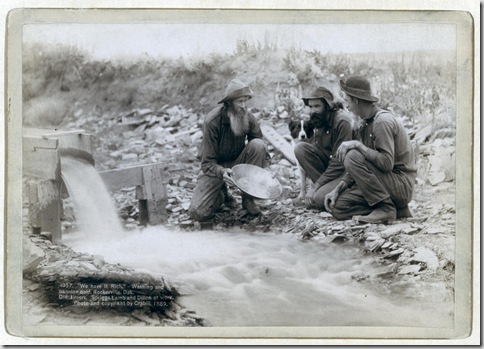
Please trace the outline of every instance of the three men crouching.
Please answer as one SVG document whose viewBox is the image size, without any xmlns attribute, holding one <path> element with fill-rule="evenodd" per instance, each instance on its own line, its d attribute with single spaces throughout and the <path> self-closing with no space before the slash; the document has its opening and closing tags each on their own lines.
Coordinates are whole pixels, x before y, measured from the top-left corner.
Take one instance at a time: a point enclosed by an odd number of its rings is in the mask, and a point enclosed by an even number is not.
<svg viewBox="0 0 484 349">
<path fill-rule="evenodd" d="M 372 93 L 369 81 L 362 76 L 353 76 L 340 83 L 348 110 L 359 117 L 361 123 L 356 130 L 352 123 L 352 116 L 342 108 L 328 89 L 320 87 L 303 99 L 305 105 L 309 107 L 311 121 L 315 127 L 315 133 L 310 141 L 298 144 L 294 152 L 300 165 L 316 185 L 306 200 L 308 206 L 326 210 L 339 220 L 353 219 L 363 223 L 383 223 L 402 217 L 410 216 L 408 205 L 413 195 L 417 170 L 413 147 L 403 125 L 393 114 L 374 105 L 378 100 Z M 254 116 L 247 111 L 246 103 L 252 96 L 251 88 L 236 78 L 229 83 L 223 99 L 219 102 L 222 106 L 211 111 L 205 119 L 201 152 L 201 165 L 202 171 L 193 194 L 189 211 L 191 218 L 200 221 L 211 219 L 221 204 L 235 209 L 235 201 L 228 191 L 226 182 L 231 183 L 231 167 L 242 162 L 265 168 L 269 165 L 267 149 L 262 137 L 260 126 Z M 259 214 L 260 210 L 252 197 L 242 194 L 242 206 L 251 214 Z"/>
</svg>

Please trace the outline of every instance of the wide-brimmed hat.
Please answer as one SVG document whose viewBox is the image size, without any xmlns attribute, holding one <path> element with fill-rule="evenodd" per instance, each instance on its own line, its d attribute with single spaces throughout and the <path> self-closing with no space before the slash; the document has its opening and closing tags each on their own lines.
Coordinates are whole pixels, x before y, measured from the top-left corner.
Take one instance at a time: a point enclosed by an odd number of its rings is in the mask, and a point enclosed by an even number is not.
<svg viewBox="0 0 484 349">
<path fill-rule="evenodd" d="M 239 98 L 243 96 L 248 96 L 246 97 L 252 98 L 253 93 L 249 86 L 242 82 L 242 81 L 238 79 L 234 79 L 229 82 L 225 92 L 225 96 L 222 100 L 217 103 L 219 104 L 223 103 L 226 101 Z"/>
<path fill-rule="evenodd" d="M 350 76 L 346 81 L 340 80 L 340 85 L 342 90 L 347 94 L 354 97 L 368 101 L 375 102 L 379 101 L 378 97 L 372 96 L 372 93 L 370 83 L 367 79 L 361 76 Z"/>
<path fill-rule="evenodd" d="M 336 105 L 334 102 L 334 97 L 330 90 L 324 87 L 319 87 L 312 91 L 308 97 L 303 97 L 302 99 L 305 105 L 308 106 L 308 101 L 312 99 L 324 99 L 332 110 L 334 107 L 335 109 Z"/>
</svg>

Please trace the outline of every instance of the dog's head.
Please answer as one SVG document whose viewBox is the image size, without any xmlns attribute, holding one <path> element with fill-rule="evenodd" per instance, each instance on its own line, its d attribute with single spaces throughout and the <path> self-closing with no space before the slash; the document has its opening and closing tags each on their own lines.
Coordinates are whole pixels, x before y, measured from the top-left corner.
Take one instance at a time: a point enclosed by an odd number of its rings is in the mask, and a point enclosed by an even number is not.
<svg viewBox="0 0 484 349">
<path fill-rule="evenodd" d="M 297 120 L 291 119 L 288 124 L 288 126 L 291 136 L 294 140 L 306 140 L 312 137 L 314 133 L 314 127 L 312 123 L 310 121 L 306 120 L 301 120 L 303 119 Z"/>
</svg>

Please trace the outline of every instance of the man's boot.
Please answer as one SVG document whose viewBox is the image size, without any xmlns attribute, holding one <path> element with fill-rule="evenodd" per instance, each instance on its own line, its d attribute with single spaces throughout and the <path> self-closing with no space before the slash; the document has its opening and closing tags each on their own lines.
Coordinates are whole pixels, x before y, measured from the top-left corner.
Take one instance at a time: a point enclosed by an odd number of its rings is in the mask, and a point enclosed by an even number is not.
<svg viewBox="0 0 484 349">
<path fill-rule="evenodd" d="M 254 215 L 259 215 L 261 212 L 258 205 L 255 202 L 253 197 L 247 195 L 243 195 L 242 198 L 242 205 L 243 207 L 249 214 Z"/>
<path fill-rule="evenodd" d="M 355 216 L 353 217 L 357 222 L 362 223 L 369 223 L 374 224 L 385 223 L 392 220 L 396 220 L 396 209 L 393 203 L 389 197 L 375 205 L 375 209 L 369 214 L 365 216 Z"/>
<path fill-rule="evenodd" d="M 397 218 L 406 218 L 413 217 L 413 215 L 412 211 L 408 205 L 402 208 L 398 208 L 397 211 Z"/>
</svg>

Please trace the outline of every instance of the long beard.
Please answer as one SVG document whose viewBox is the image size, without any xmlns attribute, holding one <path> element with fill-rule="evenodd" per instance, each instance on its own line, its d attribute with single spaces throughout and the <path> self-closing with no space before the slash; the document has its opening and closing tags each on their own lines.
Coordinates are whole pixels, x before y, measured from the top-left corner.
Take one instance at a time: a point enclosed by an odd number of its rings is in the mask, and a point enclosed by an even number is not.
<svg viewBox="0 0 484 349">
<path fill-rule="evenodd" d="M 329 113 L 314 113 L 310 115 L 310 120 L 316 128 L 321 128 L 326 126 L 329 122 Z"/>
<path fill-rule="evenodd" d="M 247 134 L 249 130 L 249 119 L 247 116 L 247 112 L 244 110 L 242 110 L 235 114 L 233 112 L 229 113 L 230 122 L 231 128 L 233 132 L 236 136 L 241 136 Z"/>
</svg>

